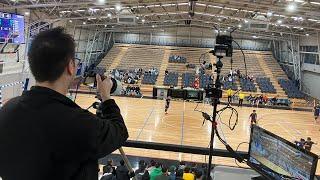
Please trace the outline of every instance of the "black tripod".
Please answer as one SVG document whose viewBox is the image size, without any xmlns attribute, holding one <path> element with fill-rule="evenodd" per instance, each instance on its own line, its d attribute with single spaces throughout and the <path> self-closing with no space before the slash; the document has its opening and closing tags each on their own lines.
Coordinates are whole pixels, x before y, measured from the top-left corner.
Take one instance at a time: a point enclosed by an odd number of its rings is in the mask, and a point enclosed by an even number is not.
<svg viewBox="0 0 320 180">
<path fill-rule="evenodd" d="M 223 67 L 223 63 L 221 61 L 222 57 L 221 56 L 217 56 L 218 60 L 216 64 L 215 63 L 216 69 L 216 71 L 217 75 L 215 83 L 208 87 L 211 87 L 211 89 L 209 89 L 209 95 L 213 100 L 212 104 L 213 108 L 213 114 L 211 123 L 212 123 L 211 135 L 210 142 L 209 158 L 207 175 L 207 179 L 210 180 L 211 178 L 210 174 L 211 172 L 211 167 L 213 154 L 213 150 L 214 134 L 216 133 L 217 129 L 216 114 L 217 116 L 217 107 L 219 103 L 220 105 L 220 98 L 222 98 L 222 94 L 220 78 L 221 68 Z"/>
</svg>

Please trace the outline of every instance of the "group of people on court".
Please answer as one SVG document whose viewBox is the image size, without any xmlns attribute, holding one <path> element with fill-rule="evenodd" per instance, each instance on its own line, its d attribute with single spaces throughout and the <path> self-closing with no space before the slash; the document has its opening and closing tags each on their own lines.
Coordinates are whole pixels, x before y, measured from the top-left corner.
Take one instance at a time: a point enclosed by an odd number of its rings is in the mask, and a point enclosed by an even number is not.
<svg viewBox="0 0 320 180">
<path fill-rule="evenodd" d="M 311 151 L 312 145 L 314 144 L 318 144 L 314 142 L 311 140 L 311 137 L 307 137 L 307 141 L 303 138 L 302 138 L 298 141 L 294 141 L 294 142 L 296 145 L 297 146 L 302 149 L 305 149 L 307 151 Z"/>
</svg>

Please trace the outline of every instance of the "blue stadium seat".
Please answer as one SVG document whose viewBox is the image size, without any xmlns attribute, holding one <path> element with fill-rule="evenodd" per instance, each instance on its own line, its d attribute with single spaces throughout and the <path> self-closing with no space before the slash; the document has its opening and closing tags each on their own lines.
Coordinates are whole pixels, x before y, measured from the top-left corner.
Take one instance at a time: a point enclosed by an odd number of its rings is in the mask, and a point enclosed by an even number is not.
<svg viewBox="0 0 320 180">
<path fill-rule="evenodd" d="M 162 83 L 166 86 L 177 86 L 178 84 L 178 73 L 173 72 L 169 72 L 164 78 L 164 83 Z"/>
<path fill-rule="evenodd" d="M 270 79 L 268 78 L 262 77 L 264 78 L 256 78 L 257 83 L 260 88 L 262 93 L 276 93 L 276 90 L 270 81 Z"/>
<path fill-rule="evenodd" d="M 195 74 L 189 73 L 184 73 L 182 76 L 183 86 L 186 87 L 192 87 L 195 80 Z"/>
<path fill-rule="evenodd" d="M 248 79 L 244 78 L 241 78 L 240 80 L 240 84 L 242 91 L 251 92 L 257 92 L 257 88 L 256 88 L 254 83 Z"/>
<path fill-rule="evenodd" d="M 278 80 L 280 85 L 284 90 L 286 94 L 287 94 L 289 98 L 297 98 L 301 99 L 305 98 L 305 94 L 301 92 L 294 82 L 290 80 L 284 79 L 280 79 Z"/>
</svg>

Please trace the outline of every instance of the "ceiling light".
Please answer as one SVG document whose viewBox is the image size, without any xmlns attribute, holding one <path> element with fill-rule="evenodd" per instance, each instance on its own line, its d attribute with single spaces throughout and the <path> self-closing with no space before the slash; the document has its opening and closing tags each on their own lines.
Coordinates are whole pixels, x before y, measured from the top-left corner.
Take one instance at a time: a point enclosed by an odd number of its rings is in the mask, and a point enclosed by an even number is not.
<svg viewBox="0 0 320 180">
<path fill-rule="evenodd" d="M 277 20 L 277 23 L 280 24 L 282 23 L 282 20 L 278 19 L 280 20 Z"/>
<path fill-rule="evenodd" d="M 272 33 L 272 37 L 273 36 L 276 34 Z"/>
<path fill-rule="evenodd" d="M 312 4 L 316 5 L 320 5 L 320 2 L 309 2 Z"/>
<path fill-rule="evenodd" d="M 138 16 L 135 18 L 139 20 L 139 17 Z"/>
<path fill-rule="evenodd" d="M 296 3 L 292 2 L 293 3 L 289 3 L 286 9 L 288 10 L 286 11 L 293 12 L 297 9 L 297 7 Z"/>
<path fill-rule="evenodd" d="M 251 36 L 256 39 L 259 37 L 257 36 L 253 35 L 255 36 Z"/>
<path fill-rule="evenodd" d="M 156 25 L 152 25 L 152 28 L 156 27 L 154 26 Z"/>
<path fill-rule="evenodd" d="M 268 17 L 270 17 L 274 14 L 270 11 L 268 11 L 267 14 Z"/>
<path fill-rule="evenodd" d="M 308 32 L 307 34 L 304 35 L 309 36 Z"/>
<path fill-rule="evenodd" d="M 30 14 L 30 12 L 26 11 L 24 14 L 27 16 L 31 15 Z"/>
<path fill-rule="evenodd" d="M 109 17 L 113 16 L 109 13 L 106 15 Z"/>
<path fill-rule="evenodd" d="M 143 24 L 145 21 L 145 19 L 142 19 Z"/>
<path fill-rule="evenodd" d="M 72 20 L 69 20 L 69 23 L 72 23 Z"/>
<path fill-rule="evenodd" d="M 86 22 L 83 22 L 83 25 L 86 25 Z"/>
<path fill-rule="evenodd" d="M 97 0 L 98 4 L 104 4 L 105 2 L 105 0 Z"/>
<path fill-rule="evenodd" d="M 301 30 L 305 29 L 301 27 L 300 30 Z"/>
<path fill-rule="evenodd" d="M 246 23 L 250 22 L 248 20 L 244 20 L 245 24 Z"/>
<path fill-rule="evenodd" d="M 107 25 L 104 25 L 104 27 L 107 27 Z"/>
<path fill-rule="evenodd" d="M 120 3 L 119 5 L 118 3 L 115 7 L 117 11 L 120 11 L 121 9 Z"/>
<path fill-rule="evenodd" d="M 239 24 L 238 27 L 241 28 L 242 26 L 243 25 Z"/>
</svg>

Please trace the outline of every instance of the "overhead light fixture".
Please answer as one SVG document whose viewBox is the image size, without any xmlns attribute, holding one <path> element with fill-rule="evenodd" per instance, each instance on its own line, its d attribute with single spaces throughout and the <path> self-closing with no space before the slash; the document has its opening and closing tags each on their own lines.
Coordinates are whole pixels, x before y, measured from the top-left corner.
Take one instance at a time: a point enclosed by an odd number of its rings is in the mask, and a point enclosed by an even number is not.
<svg viewBox="0 0 320 180">
<path fill-rule="evenodd" d="M 272 33 L 272 37 L 273 36 L 276 34 Z"/>
<path fill-rule="evenodd" d="M 320 2 L 310 2 L 310 4 L 319 5 L 320 5 Z"/>
<path fill-rule="evenodd" d="M 271 17 L 273 15 L 272 11 L 268 11 L 267 14 L 268 17 Z"/>
<path fill-rule="evenodd" d="M 143 24 L 145 21 L 145 19 L 142 19 Z"/>
<path fill-rule="evenodd" d="M 140 19 L 138 16 L 135 18 L 139 20 Z"/>
<path fill-rule="evenodd" d="M 104 27 L 107 27 L 107 25 L 104 25 Z"/>
<path fill-rule="evenodd" d="M 309 36 L 308 32 L 307 34 L 304 35 Z"/>
<path fill-rule="evenodd" d="M 259 38 L 258 37 L 258 36 L 253 35 L 255 36 L 251 36 L 255 39 Z"/>
<path fill-rule="evenodd" d="M 242 26 L 243 25 L 239 24 L 238 27 L 241 28 Z"/>
<path fill-rule="evenodd" d="M 297 6 L 295 2 L 290 2 L 292 3 L 289 3 L 286 9 L 288 10 L 286 11 L 293 12 L 297 9 Z"/>
<path fill-rule="evenodd" d="M 109 13 L 106 15 L 110 18 L 112 16 L 111 13 Z"/>
<path fill-rule="evenodd" d="M 98 4 L 102 4 L 101 5 L 105 3 L 105 0 L 97 0 Z"/>
<path fill-rule="evenodd" d="M 156 27 L 154 26 L 156 25 L 152 25 L 152 28 Z"/>
<path fill-rule="evenodd" d="M 83 22 L 83 25 L 86 25 L 86 22 Z"/>
<path fill-rule="evenodd" d="M 24 14 L 27 16 L 31 15 L 30 14 L 29 10 L 28 12 L 27 10 Z"/>
<path fill-rule="evenodd" d="M 280 20 L 277 20 L 277 23 L 280 24 L 282 23 L 282 20 L 278 19 Z"/>
<path fill-rule="evenodd" d="M 118 3 L 115 7 L 116 10 L 119 11 L 121 10 L 121 5 L 119 4 Z"/>
<path fill-rule="evenodd" d="M 245 24 L 246 23 L 250 22 L 248 20 L 244 20 Z"/>
<path fill-rule="evenodd" d="M 72 20 L 69 20 L 69 23 L 72 23 Z"/>
</svg>

